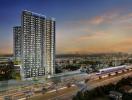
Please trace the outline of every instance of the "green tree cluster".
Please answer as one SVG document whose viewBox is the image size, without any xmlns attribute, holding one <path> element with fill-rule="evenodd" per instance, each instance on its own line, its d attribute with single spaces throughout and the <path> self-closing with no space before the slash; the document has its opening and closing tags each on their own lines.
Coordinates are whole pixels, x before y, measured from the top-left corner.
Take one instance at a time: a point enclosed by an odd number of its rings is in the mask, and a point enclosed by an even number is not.
<svg viewBox="0 0 132 100">
<path fill-rule="evenodd" d="M 120 88 L 126 85 L 128 85 L 132 86 L 132 78 L 128 78 L 120 80 L 117 84 L 111 84 L 104 86 L 98 87 L 92 90 L 88 91 L 89 90 L 85 91 L 80 91 L 76 94 L 77 95 L 73 97 L 73 100 L 111 100 L 111 98 L 109 96 L 110 91 L 115 91 L 119 92 L 123 94 L 122 100 L 132 100 L 132 93 L 127 93 L 123 90 Z"/>
</svg>

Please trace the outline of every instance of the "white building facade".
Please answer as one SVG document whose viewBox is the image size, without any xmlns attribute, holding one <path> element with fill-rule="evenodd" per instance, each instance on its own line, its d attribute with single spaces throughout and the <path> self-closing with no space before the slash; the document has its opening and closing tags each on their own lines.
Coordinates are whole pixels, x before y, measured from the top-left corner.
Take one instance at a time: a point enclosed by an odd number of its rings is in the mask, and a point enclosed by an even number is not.
<svg viewBox="0 0 132 100">
<path fill-rule="evenodd" d="M 22 31 L 21 40 L 21 55 L 22 73 L 22 77 L 25 78 L 29 78 L 41 76 L 48 75 L 53 75 L 55 72 L 55 20 L 52 18 L 48 19 L 43 15 L 42 15 L 28 11 L 24 11 L 22 12 L 21 21 L 21 27 Z"/>
</svg>

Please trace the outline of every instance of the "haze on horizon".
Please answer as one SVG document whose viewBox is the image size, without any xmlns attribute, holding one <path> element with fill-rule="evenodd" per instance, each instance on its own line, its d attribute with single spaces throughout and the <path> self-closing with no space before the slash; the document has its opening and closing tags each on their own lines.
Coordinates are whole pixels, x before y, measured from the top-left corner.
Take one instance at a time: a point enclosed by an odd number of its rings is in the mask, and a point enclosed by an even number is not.
<svg viewBox="0 0 132 100">
<path fill-rule="evenodd" d="M 0 54 L 9 54 L 13 52 L 13 36 L 12 27 L 18 25 L 20 25 L 21 13 L 24 9 L 39 13 L 56 18 L 56 48 L 57 54 L 82 53 L 93 53 L 114 52 L 127 52 L 131 53 L 132 51 L 132 1 L 130 0 L 0 0 Z"/>
</svg>

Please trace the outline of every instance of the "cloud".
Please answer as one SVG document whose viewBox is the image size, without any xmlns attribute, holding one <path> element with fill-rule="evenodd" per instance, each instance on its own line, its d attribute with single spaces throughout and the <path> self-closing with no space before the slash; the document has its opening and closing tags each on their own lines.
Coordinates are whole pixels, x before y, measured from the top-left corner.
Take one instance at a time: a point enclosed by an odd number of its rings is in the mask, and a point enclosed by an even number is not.
<svg viewBox="0 0 132 100">
<path fill-rule="evenodd" d="M 91 39 L 96 39 L 105 37 L 109 34 L 107 34 L 103 31 L 97 31 L 93 32 L 95 31 L 91 32 L 93 31 L 89 32 L 92 34 L 87 35 L 83 35 L 78 38 L 79 41 Z"/>
<path fill-rule="evenodd" d="M 88 44 L 84 46 L 80 47 L 75 47 L 73 46 L 69 48 L 66 48 L 65 51 L 67 53 L 79 53 L 83 54 L 92 53 L 101 53 L 116 52 L 127 52 L 131 53 L 132 51 L 132 42 L 131 38 L 125 38 L 121 40 L 116 43 L 110 44 L 109 44 L 104 41 L 104 43 L 97 42 L 97 44 L 91 45 Z"/>
<path fill-rule="evenodd" d="M 109 12 L 95 16 L 92 17 L 92 18 L 76 20 L 67 22 L 65 23 L 61 26 L 60 27 L 57 33 L 59 32 L 59 34 L 58 38 L 60 38 L 61 42 L 59 40 L 57 43 L 57 52 L 68 53 L 79 52 L 79 53 L 98 52 L 132 52 L 132 33 L 132 13 L 126 13 L 118 11 L 111 11 Z"/>
<path fill-rule="evenodd" d="M 107 24 L 113 24 L 111 25 L 115 24 L 119 24 L 117 25 L 122 24 L 132 23 L 132 13 L 129 13 L 125 14 L 127 13 L 122 13 L 119 11 L 114 11 L 112 12 L 108 12 L 101 15 L 96 16 L 90 19 L 89 22 L 89 23 L 94 25 Z M 130 21 L 131 19 L 131 23 Z"/>
<path fill-rule="evenodd" d="M 90 23 L 95 24 L 97 25 L 102 23 L 103 21 L 104 23 L 104 18 L 101 16 L 97 16 L 90 20 Z"/>
<path fill-rule="evenodd" d="M 118 18 L 120 14 L 119 12 L 115 11 L 110 11 L 112 12 L 108 12 L 101 15 L 96 16 L 92 18 L 91 18 L 89 22 L 92 24 L 97 25 L 107 23 L 112 23 L 112 21 Z"/>
</svg>

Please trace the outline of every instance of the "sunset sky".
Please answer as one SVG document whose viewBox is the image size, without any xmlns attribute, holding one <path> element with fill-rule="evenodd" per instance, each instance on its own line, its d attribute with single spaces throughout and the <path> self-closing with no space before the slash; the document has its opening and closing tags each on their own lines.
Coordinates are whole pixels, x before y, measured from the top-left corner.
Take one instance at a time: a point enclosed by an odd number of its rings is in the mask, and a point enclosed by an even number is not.
<svg viewBox="0 0 132 100">
<path fill-rule="evenodd" d="M 20 25 L 21 21 L 21 13 L 24 9 L 43 14 L 50 17 L 50 16 L 55 18 L 56 20 L 56 48 L 57 54 L 78 53 L 92 53 L 113 52 L 127 52 L 132 53 L 132 0 L 0 0 L 0 54 L 9 54 L 13 52 L 13 38 L 12 27 L 18 25 Z"/>
</svg>

